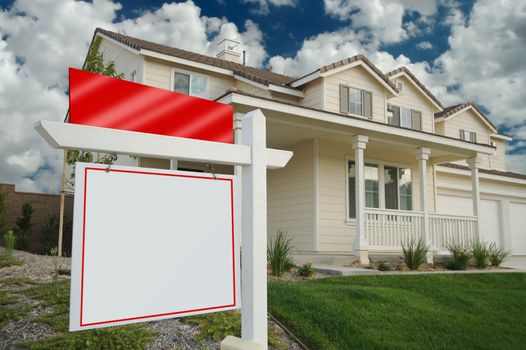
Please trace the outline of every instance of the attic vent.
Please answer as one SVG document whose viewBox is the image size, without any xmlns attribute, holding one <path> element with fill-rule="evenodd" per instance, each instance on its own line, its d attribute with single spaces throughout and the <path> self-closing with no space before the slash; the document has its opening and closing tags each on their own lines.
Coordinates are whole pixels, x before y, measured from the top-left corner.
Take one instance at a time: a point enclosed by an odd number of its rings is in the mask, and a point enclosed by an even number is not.
<svg viewBox="0 0 526 350">
<path fill-rule="evenodd" d="M 404 83 L 401 81 L 397 80 L 396 83 L 396 87 L 397 89 L 400 93 L 404 92 Z"/>
</svg>

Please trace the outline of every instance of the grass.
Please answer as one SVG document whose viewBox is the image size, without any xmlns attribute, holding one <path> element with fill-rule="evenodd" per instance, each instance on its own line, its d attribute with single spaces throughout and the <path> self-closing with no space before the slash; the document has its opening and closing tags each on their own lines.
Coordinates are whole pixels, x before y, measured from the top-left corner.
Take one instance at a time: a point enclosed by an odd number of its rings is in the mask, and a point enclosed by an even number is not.
<svg viewBox="0 0 526 350">
<path fill-rule="evenodd" d="M 310 349 L 424 349 L 521 349 L 526 341 L 526 274 L 492 274 L 389 276 L 365 276 L 329 278 L 313 281 L 289 283 L 281 281 L 269 282 L 269 311 L 285 323 Z"/>
<path fill-rule="evenodd" d="M 17 348 L 32 349 L 126 349 L 144 349 L 152 339 L 155 333 L 147 329 L 142 325 L 131 325 L 79 332 L 68 333 L 69 291 L 69 280 L 63 280 L 54 282 L 38 284 L 17 292 L 31 299 L 39 301 L 37 307 L 48 311 L 46 313 L 31 319 L 31 321 L 50 325 L 58 334 L 53 337 L 41 340 L 16 344 Z M 11 307 L 1 307 L 0 322 L 27 317 L 28 310 L 19 311 Z M 0 292 L 0 303 L 11 304 L 16 301 L 12 295 L 5 292 Z M 1 283 L 5 285 L 27 285 L 32 283 L 24 279 L 12 279 Z"/>
<path fill-rule="evenodd" d="M 8 258 L 4 256 L 0 256 L 0 269 L 3 268 L 5 268 L 13 266 L 22 266 L 26 263 L 24 261 L 13 258 Z"/>
</svg>

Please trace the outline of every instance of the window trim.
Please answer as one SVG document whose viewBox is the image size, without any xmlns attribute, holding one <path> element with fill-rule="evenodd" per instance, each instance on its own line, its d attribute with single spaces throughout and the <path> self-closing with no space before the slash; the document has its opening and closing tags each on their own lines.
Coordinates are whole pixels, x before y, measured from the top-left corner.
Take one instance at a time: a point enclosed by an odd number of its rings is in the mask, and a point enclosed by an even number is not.
<svg viewBox="0 0 526 350">
<path fill-rule="evenodd" d="M 348 110 L 350 111 L 344 114 L 348 115 L 365 119 L 370 120 L 374 119 L 373 113 L 374 95 L 372 90 L 367 89 L 359 87 L 354 85 L 342 83 L 343 84 L 339 84 L 339 86 L 344 86 L 348 88 Z M 360 91 L 361 99 L 361 115 L 357 114 L 351 113 L 351 90 L 349 89 L 355 89 Z M 369 92 L 371 95 L 371 117 L 364 116 L 365 112 L 365 103 L 364 92 Z M 342 98 L 339 95 L 338 99 Z"/>
<path fill-rule="evenodd" d="M 389 125 L 397 126 L 406 129 L 420 131 L 424 131 L 423 126 L 424 114 L 422 110 L 416 109 L 412 107 L 402 104 L 393 103 L 387 102 L 386 108 L 386 112 L 385 123 Z M 400 110 L 399 125 L 391 124 L 389 122 L 388 110 L 392 107 L 396 107 L 400 108 Z M 405 127 L 401 125 L 402 115 L 402 108 L 405 108 L 410 110 L 411 123 L 411 127 Z M 412 117 L 413 112 L 417 112 L 420 113 L 420 124 L 421 128 L 417 129 L 413 128 L 413 124 Z"/>
<path fill-rule="evenodd" d="M 196 72 L 182 69 L 173 67 L 171 67 L 170 82 L 170 91 L 175 91 L 174 86 L 174 78 L 175 73 L 177 73 L 189 75 L 189 95 L 187 96 L 191 96 L 199 98 L 210 99 L 209 88 L 209 76 L 205 74 L 197 73 Z M 205 92 L 205 96 L 204 97 L 196 96 L 191 94 L 191 84 L 192 76 L 197 76 L 205 78 L 206 84 Z"/>
<path fill-rule="evenodd" d="M 459 129 L 459 139 L 463 141 L 474 143 L 477 143 L 477 133 L 475 131 L 468 129 Z M 475 135 L 475 141 L 471 141 L 471 137 L 470 136 L 468 140 L 461 138 L 461 133 L 463 132 L 467 132 Z"/>
<path fill-rule="evenodd" d="M 389 210 L 404 212 L 415 212 L 415 193 L 414 189 L 415 171 L 415 167 L 411 165 L 402 163 L 385 161 L 376 159 L 364 159 L 364 164 L 368 163 L 377 165 L 379 174 L 378 178 L 379 196 L 379 209 L 385 209 L 385 188 L 384 167 L 389 166 L 398 168 L 407 168 L 411 169 L 411 179 L 412 189 L 411 198 L 412 210 L 388 209 Z M 355 225 L 356 221 L 356 218 L 349 218 L 349 211 L 349 161 L 355 161 L 355 156 L 347 154 L 345 157 L 345 222 L 349 225 Z M 400 194 L 398 191 L 397 198 L 399 208 L 400 206 Z"/>
</svg>

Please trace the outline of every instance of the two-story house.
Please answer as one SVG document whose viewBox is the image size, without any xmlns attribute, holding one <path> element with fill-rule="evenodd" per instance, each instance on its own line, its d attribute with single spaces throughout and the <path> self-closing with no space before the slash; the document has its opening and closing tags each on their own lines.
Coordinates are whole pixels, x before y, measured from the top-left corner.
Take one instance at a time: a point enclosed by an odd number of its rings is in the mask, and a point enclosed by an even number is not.
<svg viewBox="0 0 526 350">
<path fill-rule="evenodd" d="M 94 36 L 102 38 L 99 48 L 106 60 L 115 62 L 117 71 L 125 73 L 127 79 L 135 82 L 233 105 L 236 119 L 255 109 L 261 109 L 267 120 L 267 147 L 294 151 L 294 156 L 285 169 L 268 171 L 268 227 L 270 236 L 280 229 L 286 230 L 298 251 L 297 259 L 321 262 L 350 261 L 358 257 L 366 263 L 370 254 L 400 253 L 401 242 L 423 236 L 435 254 L 444 253 L 446 244 L 452 241 L 467 242 L 478 237 L 520 254 L 526 254 L 526 175 L 508 172 L 506 168 L 505 143 L 510 137 L 500 134 L 494 124 L 471 102 L 446 108 L 405 66 L 384 74 L 364 56 L 359 55 L 322 67 L 302 77 L 290 77 L 243 65 L 244 56 L 234 50 L 228 39 L 216 58 L 169 47 L 97 28 Z M 139 159 L 139 166 L 206 171 L 206 165 L 166 159 L 143 159 Z M 231 168 L 216 166 L 216 171 L 233 172 Z"/>
</svg>

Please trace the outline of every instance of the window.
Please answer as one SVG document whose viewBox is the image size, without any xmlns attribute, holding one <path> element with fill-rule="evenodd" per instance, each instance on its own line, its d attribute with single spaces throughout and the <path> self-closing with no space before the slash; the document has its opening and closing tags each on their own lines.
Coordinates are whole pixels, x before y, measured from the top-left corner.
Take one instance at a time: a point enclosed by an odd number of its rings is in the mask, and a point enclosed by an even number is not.
<svg viewBox="0 0 526 350">
<path fill-rule="evenodd" d="M 364 168 L 365 184 L 365 206 L 369 208 L 379 208 L 379 178 L 378 165 L 372 164 L 365 164 Z M 355 170 L 356 170 L 354 161 L 349 161 L 348 165 L 349 167 L 349 216 L 353 218 L 356 217 L 355 196 Z"/>
<path fill-rule="evenodd" d="M 130 74 L 130 80 L 131 82 L 135 82 L 136 80 L 136 70 L 133 70 Z"/>
<path fill-rule="evenodd" d="M 394 106 L 391 105 L 387 107 L 392 113 L 392 115 L 388 117 L 388 124 L 393 125 L 400 126 L 405 128 L 409 128 L 417 130 L 422 130 L 422 113 L 419 111 L 413 110 L 409 108 Z"/>
<path fill-rule="evenodd" d="M 207 98 L 207 77 L 199 75 L 190 74 L 178 72 L 174 72 L 174 84 L 173 88 L 175 92 L 178 92 L 184 94 L 203 98 Z"/>
<path fill-rule="evenodd" d="M 476 133 L 471 131 L 461 129 L 460 132 L 460 139 L 462 140 L 476 143 L 477 142 Z"/>
<path fill-rule="evenodd" d="M 343 85 L 340 85 L 340 109 L 341 113 L 350 114 L 372 118 L 372 92 Z"/>
<path fill-rule="evenodd" d="M 365 206 L 368 208 L 380 208 L 382 204 L 385 209 L 402 210 L 412 210 L 412 172 L 410 168 L 397 167 L 380 164 L 374 164 L 366 163 L 364 168 L 365 182 Z M 348 182 L 349 218 L 356 218 L 355 189 L 355 162 L 351 160 L 348 163 Z M 380 201 L 381 195 L 380 188 L 383 188 L 383 204 Z M 383 172 L 383 177 L 378 176 Z"/>
</svg>

